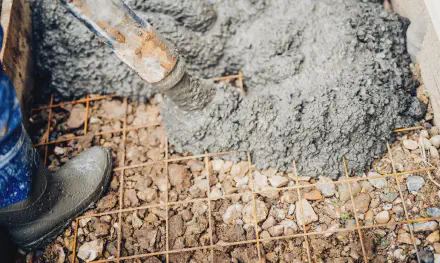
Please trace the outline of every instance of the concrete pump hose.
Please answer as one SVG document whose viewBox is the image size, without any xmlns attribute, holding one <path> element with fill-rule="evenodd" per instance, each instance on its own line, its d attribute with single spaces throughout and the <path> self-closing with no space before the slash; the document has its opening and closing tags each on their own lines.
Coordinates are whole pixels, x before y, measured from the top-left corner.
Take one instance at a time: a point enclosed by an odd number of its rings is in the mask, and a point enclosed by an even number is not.
<svg viewBox="0 0 440 263">
<path fill-rule="evenodd" d="M 186 72 L 185 62 L 173 44 L 156 32 L 151 25 L 141 19 L 121 0 L 60 0 L 61 4 L 92 31 L 100 40 L 108 45 L 119 58 L 137 72 L 142 79 L 156 86 L 158 90 L 168 96 L 179 108 L 189 111 L 202 109 L 211 101 L 215 92 L 211 82 L 194 78 Z"/>
</svg>

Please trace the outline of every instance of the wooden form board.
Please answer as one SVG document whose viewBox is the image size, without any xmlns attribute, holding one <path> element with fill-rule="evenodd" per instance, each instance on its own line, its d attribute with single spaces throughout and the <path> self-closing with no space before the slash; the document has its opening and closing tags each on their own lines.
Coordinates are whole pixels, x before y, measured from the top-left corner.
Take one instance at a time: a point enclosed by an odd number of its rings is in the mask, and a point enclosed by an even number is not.
<svg viewBox="0 0 440 263">
<path fill-rule="evenodd" d="M 27 114 L 30 110 L 31 92 L 33 86 L 32 63 L 32 22 L 31 1 L 25 0 L 3 0 L 1 3 L 1 11 L 0 22 L 4 32 L 4 36 L 2 50 L 0 54 L 0 58 L 5 72 L 9 77 L 14 85 L 21 105 L 25 121 L 27 118 Z"/>
<path fill-rule="evenodd" d="M 440 1 L 438 0 L 425 0 L 425 4 L 428 11 L 429 12 L 432 23 L 437 34 L 437 36 L 440 40 Z"/>
</svg>

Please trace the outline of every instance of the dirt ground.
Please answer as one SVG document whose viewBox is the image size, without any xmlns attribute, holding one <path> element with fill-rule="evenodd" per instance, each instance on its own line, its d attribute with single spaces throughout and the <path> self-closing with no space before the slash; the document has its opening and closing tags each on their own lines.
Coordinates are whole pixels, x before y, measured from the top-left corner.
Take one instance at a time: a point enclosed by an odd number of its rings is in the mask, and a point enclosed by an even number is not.
<svg viewBox="0 0 440 263">
<path fill-rule="evenodd" d="M 167 262 L 165 251 L 169 248 L 168 262 L 257 262 L 260 255 L 263 262 L 308 262 L 309 255 L 312 262 L 364 262 L 363 247 L 369 262 L 417 262 L 414 244 L 416 245 L 421 262 L 433 262 L 440 254 L 439 226 L 436 220 L 409 224 L 408 220 L 440 216 L 438 185 L 436 180 L 440 180 L 440 170 L 392 175 L 392 165 L 399 173 L 439 165 L 440 129 L 430 125 L 429 111 L 423 129 L 407 132 L 396 133 L 396 141 L 391 145 L 393 159 L 387 154 L 375 161 L 371 168 L 350 174 L 352 181 L 348 184 L 342 176 L 338 182 L 327 177 L 314 178 L 282 172 L 272 168 L 261 171 L 254 168 L 246 161 L 234 162 L 226 155 L 206 159 L 194 158 L 168 162 L 157 162 L 166 158 L 190 157 L 190 154 L 175 154 L 172 147 L 167 151 L 165 130 L 161 125 L 130 130 L 130 127 L 137 127 L 162 121 L 156 105 L 162 100 L 159 95 L 148 104 L 129 101 L 125 111 L 123 99 L 111 98 L 90 102 L 89 112 L 85 114 L 86 106 L 79 104 L 66 106 L 52 111 L 50 140 L 68 140 L 48 146 L 47 165 L 51 170 L 55 170 L 80 152 L 97 144 L 112 149 L 114 168 L 146 163 L 150 165 L 125 169 L 123 199 L 119 196 L 122 171 L 114 171 L 110 187 L 104 196 L 83 215 L 106 212 L 110 214 L 87 217 L 79 220 L 76 242 L 74 246 L 75 221 L 45 248 L 26 255 L 26 262 L 80 263 L 101 260 L 111 260 L 117 258 L 119 238 L 123 262 L 150 263 Z M 32 116 L 32 137 L 35 143 L 44 143 L 48 114 L 48 110 L 43 110 Z M 127 128 L 125 150 L 121 131 L 127 110 Z M 117 211 L 121 208 L 120 199 L 124 209 L 119 219 Z M 39 146 L 40 155 L 44 156 L 45 146 Z M 389 175 L 382 178 L 369 178 L 380 174 Z M 86 129 L 88 135 L 75 139 L 70 138 L 83 135 Z M 136 255 L 155 254 L 137 259 Z M 75 262 L 70 258 L 75 247 Z M 114 131 L 110 134 L 93 134 Z M 311 233 L 304 237 L 303 232 Z M 413 243 L 411 231 L 415 238 Z"/>
</svg>

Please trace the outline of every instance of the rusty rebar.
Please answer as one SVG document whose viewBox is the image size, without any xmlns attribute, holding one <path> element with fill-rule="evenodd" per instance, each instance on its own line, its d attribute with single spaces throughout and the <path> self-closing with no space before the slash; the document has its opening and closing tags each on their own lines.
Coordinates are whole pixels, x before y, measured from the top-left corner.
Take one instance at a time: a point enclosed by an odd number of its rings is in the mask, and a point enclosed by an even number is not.
<svg viewBox="0 0 440 263">
<path fill-rule="evenodd" d="M 211 253 L 211 257 L 213 257 L 214 248 L 219 245 L 213 243 L 212 201 L 247 195 L 252 194 L 254 204 L 255 232 L 255 239 L 222 244 L 222 246 L 234 246 L 248 244 L 256 244 L 260 263 L 261 259 L 260 242 L 297 238 L 301 237 L 304 238 L 308 259 L 311 262 L 310 250 L 307 238 L 309 236 L 321 235 L 342 232 L 348 232 L 357 231 L 361 242 L 364 260 L 367 260 L 365 248 L 363 241 L 362 230 L 395 225 L 408 224 L 410 228 L 411 237 L 417 253 L 417 247 L 414 241 L 415 239 L 412 229 L 412 223 L 436 220 L 440 220 L 440 217 L 410 219 L 405 205 L 404 206 L 406 219 L 395 222 L 389 222 L 384 224 L 360 225 L 358 219 L 351 189 L 350 182 L 357 182 L 370 179 L 393 177 L 399 185 L 399 193 L 403 201 L 403 193 L 400 188 L 399 179 L 402 175 L 424 172 L 428 172 L 436 169 L 436 167 L 421 168 L 408 171 L 397 172 L 394 162 L 389 144 L 387 146 L 390 155 L 393 172 L 392 174 L 380 174 L 376 176 L 371 176 L 356 178 L 349 178 L 345 158 L 343 159 L 346 176 L 346 180 L 334 181 L 327 183 L 316 183 L 308 185 L 299 185 L 299 178 L 296 171 L 296 162 L 293 163 L 296 183 L 294 186 L 263 190 L 256 190 L 253 186 L 254 181 L 252 173 L 253 169 L 249 151 L 248 156 L 249 169 L 248 174 L 250 178 L 251 191 L 247 192 L 231 194 L 220 197 L 210 197 L 210 187 L 209 183 L 211 172 L 208 173 L 208 188 L 207 197 L 174 202 L 169 202 L 168 181 L 169 177 L 168 168 L 168 163 L 186 160 L 205 158 L 205 165 L 208 170 L 209 166 L 208 158 L 216 156 L 220 156 L 234 153 L 238 151 L 214 153 L 208 153 L 200 155 L 180 157 L 176 158 L 169 158 L 168 149 L 168 140 L 166 144 L 165 160 L 154 162 L 125 166 L 126 131 L 158 126 L 162 123 L 156 123 L 135 127 L 127 127 L 127 111 L 128 103 L 125 97 L 124 102 L 126 111 L 125 113 L 123 129 L 94 133 L 94 136 L 102 135 L 112 133 L 122 133 L 124 153 L 122 166 L 114 169 L 113 171 L 121 171 L 120 179 L 119 200 L 119 206 L 116 210 L 80 216 L 75 219 L 74 241 L 73 248 L 72 259 L 76 257 L 77 237 L 79 225 L 79 220 L 92 217 L 97 217 L 114 214 L 118 214 L 119 225 L 118 234 L 118 253 L 117 258 L 96 260 L 94 263 L 110 262 L 119 262 L 122 260 L 134 259 L 160 255 L 165 255 L 169 263 L 169 254 L 186 252 L 206 249 L 210 249 Z M 303 233 L 276 237 L 260 238 L 258 231 L 258 227 L 256 215 L 256 200 L 255 196 L 260 193 L 275 192 L 281 192 L 296 189 L 300 203 L 301 216 L 303 216 L 303 210 L 301 200 L 301 189 L 311 187 L 322 185 L 339 185 L 345 183 L 349 184 L 349 190 L 356 221 L 356 227 L 340 229 L 333 229 L 322 231 L 308 232 L 303 218 Z M 189 248 L 169 250 L 169 226 L 167 221 L 166 247 L 165 251 L 121 257 L 122 235 L 122 213 L 127 212 L 158 207 L 165 207 L 168 215 L 170 205 L 175 205 L 202 202 L 208 202 L 209 213 L 208 211 L 210 232 L 210 245 Z M 126 169 L 132 169 L 145 166 L 163 163 L 165 167 L 167 190 L 165 204 L 158 204 L 136 207 L 124 208 L 123 201 L 124 175 Z M 63 140 L 49 142 L 52 108 L 61 107 L 65 105 L 98 100 L 114 96 L 104 96 L 91 98 L 88 94 L 87 99 L 53 105 L 53 96 L 51 96 L 51 104 L 34 110 L 49 109 L 49 116 L 46 143 L 36 145 L 47 148 L 50 145 L 81 138 L 82 136 L 78 136 Z M 396 129 L 395 132 L 411 131 L 422 129 L 422 126 L 415 127 Z M 217 79 L 224 80 L 240 76 L 240 74 Z M 46 151 L 45 160 L 47 157 L 47 149 Z"/>
</svg>

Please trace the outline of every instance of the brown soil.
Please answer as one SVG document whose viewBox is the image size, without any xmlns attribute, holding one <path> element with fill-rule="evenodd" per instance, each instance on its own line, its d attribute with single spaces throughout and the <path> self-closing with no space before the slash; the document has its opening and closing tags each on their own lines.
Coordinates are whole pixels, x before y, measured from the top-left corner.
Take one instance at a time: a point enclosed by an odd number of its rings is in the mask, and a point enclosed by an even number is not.
<svg viewBox="0 0 440 263">
<path fill-rule="evenodd" d="M 174 250 L 210 246 L 211 231 L 215 250 L 207 248 L 184 252 L 173 252 L 169 254 L 169 262 L 258 262 L 255 226 L 256 220 L 260 239 L 281 238 L 274 240 L 260 242 L 261 258 L 267 262 L 307 262 L 307 251 L 304 237 L 286 237 L 293 235 L 300 235 L 304 230 L 297 217 L 298 197 L 297 190 L 282 188 L 295 186 L 296 181 L 294 175 L 271 169 L 262 171 L 250 170 L 247 162 L 233 162 L 229 155 L 210 159 L 207 168 L 203 159 L 173 161 L 168 164 L 169 180 L 167 181 L 164 163 L 152 164 L 165 158 L 166 136 L 162 126 L 144 128 L 127 132 L 126 160 L 123 164 L 124 155 L 122 132 L 92 137 L 94 132 L 120 129 L 123 122 L 120 116 L 110 116 L 105 108 L 121 109 L 122 99 L 94 101 L 90 105 L 88 135 L 83 138 L 48 146 L 48 166 L 55 170 L 80 152 L 95 145 L 101 145 L 112 150 L 114 167 L 143 163 L 152 163 L 147 166 L 125 169 L 123 207 L 128 208 L 159 204 L 163 207 L 136 210 L 122 213 L 121 257 L 166 251 L 166 214 L 165 205 L 167 188 L 169 202 L 186 202 L 182 204 L 170 204 L 168 208 L 169 230 L 169 249 Z M 407 185 L 408 176 L 402 176 L 398 184 L 393 176 L 387 177 L 381 183 L 385 185 L 381 187 L 364 177 L 372 172 L 392 174 L 390 157 L 386 155 L 373 164 L 371 171 L 359 172 L 356 176 L 362 180 L 350 184 L 356 206 L 356 213 L 361 227 L 379 223 L 377 216 L 384 213 L 388 214 L 390 223 L 398 223 L 406 219 L 403 207 L 404 202 L 410 219 L 429 216 L 427 208 L 439 208 L 438 187 L 430 181 L 426 172 L 409 175 L 424 177 L 424 185 L 416 192 L 409 192 Z M 320 183 L 320 179 L 314 179 L 304 176 L 299 178 L 301 194 L 318 218 L 306 223 L 306 231 L 317 232 L 356 227 L 356 222 L 347 184 L 339 182 L 334 188 L 332 196 L 325 196 L 323 190 L 310 184 Z M 361 229 L 367 256 L 373 262 L 410 262 L 415 259 L 414 247 L 405 241 L 410 234 L 409 229 L 403 225 Z M 358 231 L 341 232 L 307 236 L 312 262 L 364 262 Z M 80 221 L 76 247 L 77 253 L 84 244 L 96 240 L 103 240 L 102 253 L 94 260 L 111 259 L 117 255 L 118 213 Z M 421 149 L 409 150 L 403 144 L 403 140 L 419 141 L 421 131 L 401 133 L 392 147 L 395 164 L 399 171 L 422 168 L 438 164 L 438 158 L 433 158 L 428 150 L 424 160 Z M 71 262 L 75 221 L 52 243 L 34 257 L 34 262 L 57 262 L 64 257 L 64 262 Z M 127 125 L 133 127 L 160 120 L 156 105 L 129 102 Z M 110 186 L 105 194 L 86 214 L 114 211 L 119 208 L 120 171 L 114 172 Z M 436 229 L 415 232 L 419 253 L 428 258 L 435 253 L 440 253 L 440 242 L 436 238 Z M 74 129 L 66 128 L 71 108 L 66 107 L 54 116 L 51 140 L 64 136 L 81 135 L 84 125 Z M 152 263 L 165 262 L 167 257 L 163 254 L 121 261 L 133 263 Z M 44 111 L 34 117 L 36 127 L 34 141 L 45 134 L 44 116 L 48 113 Z M 429 138 L 440 133 L 438 129 L 426 127 Z M 169 158 L 188 157 L 190 153 L 176 155 L 170 147 Z M 255 191 L 265 191 L 255 194 L 256 219 L 253 210 L 252 184 Z M 242 245 L 228 245 L 228 243 L 248 240 L 253 243 Z M 440 173 L 433 171 L 433 179 L 440 179 Z M 208 194 L 214 200 L 195 201 L 200 198 L 207 198 Z M 45 146 L 37 148 L 44 157 Z M 209 208 L 211 204 L 212 221 L 209 220 Z M 399 184 L 404 197 L 400 198 Z"/>
</svg>

